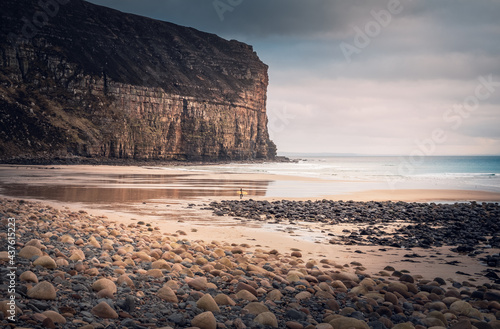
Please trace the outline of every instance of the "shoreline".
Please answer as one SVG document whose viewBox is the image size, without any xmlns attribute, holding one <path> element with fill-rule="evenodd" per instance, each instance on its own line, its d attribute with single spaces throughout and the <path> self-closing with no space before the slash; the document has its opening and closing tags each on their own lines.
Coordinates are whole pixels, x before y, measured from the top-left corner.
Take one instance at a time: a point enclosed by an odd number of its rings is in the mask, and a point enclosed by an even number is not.
<svg viewBox="0 0 500 329">
<path fill-rule="evenodd" d="M 172 232 L 183 231 L 188 239 L 207 240 L 207 236 L 214 240 L 253 245 L 253 250 L 262 246 L 288 253 L 294 248 L 300 248 L 305 256 L 316 257 L 324 255 L 339 262 L 346 261 L 358 261 L 371 271 L 379 271 L 380 246 L 356 246 L 332 245 L 325 242 L 329 232 L 336 233 L 321 223 L 304 223 L 278 225 L 228 217 L 219 218 L 210 211 L 201 209 L 213 201 L 230 200 L 239 200 L 239 196 L 233 192 L 217 196 L 211 195 L 180 198 L 169 198 L 154 194 L 144 200 L 140 192 L 151 187 L 147 184 L 138 188 L 125 181 L 107 182 L 126 188 L 127 194 L 137 198 L 119 200 L 115 202 L 106 202 L 106 194 L 113 193 L 113 189 L 100 187 L 98 197 L 102 198 L 99 203 L 92 201 L 85 201 L 81 194 L 75 193 L 70 200 L 61 200 L 39 197 L 15 196 L 0 190 L 0 194 L 10 199 L 24 199 L 48 204 L 59 209 L 83 210 L 96 215 L 106 215 L 110 220 L 130 225 L 142 220 L 160 228 L 164 232 Z M 182 177 L 182 181 L 174 184 L 180 191 L 193 182 L 204 179 L 216 182 L 223 181 L 233 181 L 266 182 L 280 180 L 299 184 L 308 183 L 326 184 L 331 182 L 314 178 L 267 174 L 217 173 L 213 172 L 180 170 L 176 168 L 93 166 L 0 166 L 0 170 L 10 170 L 25 178 L 12 178 L 11 181 L 24 181 L 39 184 L 42 191 L 47 184 L 54 185 L 56 190 L 70 181 L 78 183 L 82 190 L 94 194 L 93 188 L 102 184 L 102 177 L 137 175 L 141 180 L 144 175 L 158 179 L 158 177 Z M 264 195 L 245 195 L 243 201 L 250 199 L 273 201 L 286 199 L 296 201 L 319 200 L 388 201 L 421 202 L 429 203 L 434 202 L 478 201 L 497 202 L 500 198 L 500 193 L 481 191 L 457 190 L 429 190 L 382 190 L 364 191 L 347 194 L 294 198 L 268 197 Z M 419 263 L 405 262 L 406 267 L 414 273 L 420 272 L 424 275 L 434 272 L 455 280 L 465 279 L 464 276 L 456 274 L 456 266 L 438 263 L 435 259 L 456 258 L 460 260 L 468 273 L 481 283 L 485 278 L 475 273 L 486 268 L 478 266 L 478 261 L 450 252 L 449 247 L 430 251 L 417 249 L 416 253 L 426 256 Z M 401 263 L 408 250 L 389 247 L 383 256 L 393 263 Z M 238 186 L 231 183 L 229 189 Z M 92 177 L 93 173 L 104 175 Z"/>
<path fill-rule="evenodd" d="M 52 166 L 12 165 L 0 165 L 0 184 L 16 184 L 37 184 L 37 186 L 62 186 L 72 184 L 72 187 L 93 187 L 102 189 L 107 188 L 109 193 L 111 187 L 127 188 L 138 192 L 148 190 L 170 190 L 195 189 L 213 191 L 219 190 L 223 193 L 202 195 L 190 194 L 186 197 L 176 196 L 176 198 L 196 200 L 221 199 L 235 199 L 239 197 L 238 192 L 241 186 L 249 193 L 245 198 L 272 200 L 286 199 L 291 200 L 319 200 L 323 199 L 336 200 L 371 201 L 439 202 L 467 202 L 471 201 L 482 202 L 500 202 L 500 192 L 467 189 L 419 188 L 400 188 L 396 189 L 384 188 L 383 182 L 379 182 L 373 186 L 371 182 L 340 180 L 327 180 L 322 178 L 266 173 L 240 173 L 204 170 L 190 170 L 188 166 L 180 168 L 176 167 L 122 166 L 56 165 Z M 304 196 L 285 196 L 279 194 L 291 190 L 310 195 Z M 142 176 L 147 177 L 151 181 L 142 185 L 132 179 Z M 169 181 L 162 183 L 161 178 L 170 179 L 181 178 L 173 184 Z M 103 186 L 103 179 L 113 178 Z M 156 193 L 153 198 L 162 198 L 161 193 Z M 268 191 L 275 195 L 269 197 Z M 330 192 L 336 189 L 336 194 Z M 37 197 L 31 195 L 23 197 Z"/>
<path fill-rule="evenodd" d="M 294 162 L 296 161 L 285 156 L 277 156 L 273 159 L 256 159 L 238 160 L 224 159 L 210 161 L 192 160 L 143 160 L 128 158 L 110 158 L 88 157 L 77 156 L 57 157 L 49 157 L 39 156 L 41 157 L 23 158 L 25 157 L 0 158 L 0 165 L 9 165 L 32 166 L 36 165 L 49 166 L 59 165 L 76 166 L 80 165 L 99 166 L 114 166 L 118 167 L 122 166 L 161 166 L 166 167 L 170 166 L 179 167 L 186 167 L 204 165 L 215 165 L 233 163 L 247 163 L 251 164 L 262 163 L 271 163 Z"/>
</svg>

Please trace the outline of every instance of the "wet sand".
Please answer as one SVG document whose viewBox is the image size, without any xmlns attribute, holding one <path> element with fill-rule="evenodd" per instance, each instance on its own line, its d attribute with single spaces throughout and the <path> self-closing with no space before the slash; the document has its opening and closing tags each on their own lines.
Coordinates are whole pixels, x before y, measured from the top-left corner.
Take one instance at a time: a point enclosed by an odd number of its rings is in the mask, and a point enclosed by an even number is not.
<svg viewBox="0 0 500 329">
<path fill-rule="evenodd" d="M 323 199 L 338 200 L 374 201 L 439 202 L 469 201 L 488 202 L 500 202 L 500 193 L 479 190 L 409 189 L 392 189 L 384 182 L 368 182 L 333 180 L 314 178 L 267 174 L 263 173 L 253 174 L 210 172 L 210 165 L 204 171 L 192 170 L 187 167 L 181 169 L 175 168 L 108 166 L 90 166 L 86 165 L 68 166 L 24 166 L 0 165 L 0 193 L 9 196 L 68 202 L 96 203 L 141 202 L 151 200 L 183 200 L 187 199 L 204 201 L 226 199 L 238 199 L 240 187 L 245 191 L 245 198 L 273 200 L 285 199 L 296 200 L 319 200 Z M 380 187 L 375 189 L 369 188 L 371 186 Z"/>
</svg>

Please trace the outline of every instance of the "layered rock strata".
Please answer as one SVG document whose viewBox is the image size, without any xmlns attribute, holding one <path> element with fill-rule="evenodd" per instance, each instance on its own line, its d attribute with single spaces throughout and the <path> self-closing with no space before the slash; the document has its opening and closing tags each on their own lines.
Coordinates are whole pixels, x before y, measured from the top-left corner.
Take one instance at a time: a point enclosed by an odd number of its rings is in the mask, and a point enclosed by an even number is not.
<svg viewBox="0 0 500 329">
<path fill-rule="evenodd" d="M 261 62 L 251 46 L 233 40 L 228 41 L 215 35 L 161 21 L 124 13 L 78 0 L 2 0 L 0 14 L 0 156 L 3 160 L 15 157 L 60 156 L 74 155 L 95 158 L 116 158 L 146 160 L 241 160 L 274 158 L 276 150 L 267 132 L 266 95 L 268 81 L 267 66 Z"/>
</svg>

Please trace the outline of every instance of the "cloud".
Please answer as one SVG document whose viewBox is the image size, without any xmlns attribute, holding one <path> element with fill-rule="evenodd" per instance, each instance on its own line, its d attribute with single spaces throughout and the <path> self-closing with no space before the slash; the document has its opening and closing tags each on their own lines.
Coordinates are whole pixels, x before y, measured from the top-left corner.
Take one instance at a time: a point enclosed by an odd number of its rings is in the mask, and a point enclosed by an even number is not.
<svg viewBox="0 0 500 329">
<path fill-rule="evenodd" d="M 447 142 L 451 144 L 471 138 L 482 137 L 494 140 L 500 135 L 496 126 L 500 121 L 500 113 L 497 103 L 492 103 L 493 97 L 479 103 L 478 109 L 469 113 L 466 117 L 460 117 L 455 112 L 452 116 L 460 120 L 460 125 L 455 127 L 456 120 L 446 121 L 443 116 L 456 105 L 462 105 L 465 98 L 474 93 L 479 81 L 441 80 L 410 80 L 382 81 L 355 79 L 339 79 L 335 80 L 317 79 L 311 79 L 269 88 L 274 97 L 269 101 L 268 110 L 271 114 L 284 108 L 289 119 L 284 127 L 272 135 L 283 151 L 297 151 L 306 152 L 314 148 L 316 152 L 341 152 L 379 154 L 409 154 L 415 147 L 417 141 L 429 138 L 436 129 L 444 131 L 450 136 Z M 498 153 L 499 142 L 488 144 L 488 154 Z M 451 149 L 446 144 L 438 150 L 450 155 Z"/>
<path fill-rule="evenodd" d="M 400 0 L 399 12 L 391 15 L 389 24 L 380 24 L 375 13 L 388 10 L 388 4 L 396 0 L 355 1 L 331 0 L 219 0 L 225 3 L 233 3 L 232 10 L 224 12 L 222 21 L 211 0 L 146 0 L 139 2 L 132 0 L 93 0 L 92 2 L 150 17 L 192 27 L 251 44 L 265 63 L 269 65 L 270 84 L 268 94 L 269 130 L 280 151 L 296 152 L 324 152 L 386 154 L 409 154 L 415 147 L 415 141 L 427 138 L 434 129 L 443 129 L 447 134 L 448 140 L 436 150 L 437 154 L 500 154 L 500 87 L 496 87 L 493 93 L 485 100 L 481 100 L 479 109 L 466 118 L 461 118 L 460 128 L 454 129 L 450 123 L 443 120 L 443 113 L 474 93 L 479 77 L 492 75 L 495 81 L 500 81 L 500 2 L 485 0 L 458 2 L 454 0 L 424 1 Z M 369 44 L 363 47 L 347 61 L 340 46 L 343 42 L 354 46 L 360 30 L 366 34 L 367 29 L 379 24 L 378 32 L 369 37 Z"/>
</svg>

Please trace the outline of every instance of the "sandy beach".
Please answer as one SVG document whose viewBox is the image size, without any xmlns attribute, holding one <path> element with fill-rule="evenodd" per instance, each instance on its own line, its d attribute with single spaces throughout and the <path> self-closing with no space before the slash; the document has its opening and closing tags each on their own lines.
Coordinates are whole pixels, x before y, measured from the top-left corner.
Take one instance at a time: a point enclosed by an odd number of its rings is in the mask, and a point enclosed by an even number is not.
<svg viewBox="0 0 500 329">
<path fill-rule="evenodd" d="M 190 169 L 190 167 L 171 167 L 165 168 L 141 166 L 100 166 L 80 165 L 64 166 L 60 165 L 44 166 L 0 165 L 0 182 L 4 195 L 34 197 L 45 199 L 56 199 L 66 195 L 67 201 L 80 202 L 90 199 L 84 192 L 95 195 L 103 190 L 107 192 L 93 198 L 105 202 L 125 199 L 141 201 L 149 199 L 197 199 L 205 201 L 217 199 L 238 199 L 240 187 L 245 190 L 245 198 L 272 200 L 286 199 L 297 200 L 319 200 L 323 199 L 365 201 L 446 202 L 472 201 L 483 202 L 500 202 L 500 193 L 490 191 L 429 188 L 421 189 L 392 188 L 385 182 L 379 182 L 383 189 L 366 189 L 343 194 L 343 185 L 364 183 L 359 181 L 327 180 L 319 178 L 261 173 L 242 173 L 211 171 L 211 165 L 205 166 L 203 170 Z M 308 196 L 290 197 L 265 195 L 271 184 L 288 183 L 288 188 L 299 192 L 303 188 Z M 329 187 L 314 191 L 310 187 Z M 321 192 L 338 190 L 336 194 Z M 74 194 L 73 199 L 67 194 Z M 51 189 L 59 191 L 55 191 L 50 194 Z M 29 189 L 23 188 L 29 185 Z"/>
<path fill-rule="evenodd" d="M 229 217 L 215 217 L 212 211 L 204 209 L 212 201 L 239 200 L 239 186 L 244 186 L 245 192 L 244 199 L 276 201 L 283 198 L 266 196 L 265 187 L 273 182 L 284 181 L 300 184 L 314 183 L 335 185 L 349 182 L 327 181 L 315 178 L 266 174 L 239 174 L 210 171 L 210 165 L 204 171 L 192 170 L 188 167 L 176 168 L 109 166 L 0 166 L 2 194 L 7 197 L 42 201 L 59 209 L 84 210 L 93 214 L 106 216 L 110 220 L 128 224 L 142 220 L 160 228 L 165 232 L 174 233 L 182 230 L 192 240 L 213 240 L 248 244 L 255 248 L 266 247 L 287 252 L 296 247 L 312 258 L 322 256 L 341 262 L 359 261 L 371 272 L 379 271 L 380 259 L 389 264 L 401 263 L 407 269 L 425 276 L 438 275 L 458 280 L 464 278 L 456 273 L 458 267 L 445 264 L 444 259 L 459 257 L 461 261 L 460 270 L 483 282 L 485 278 L 479 272 L 485 269 L 478 265 L 478 260 L 451 253 L 447 247 L 415 251 L 428 256 L 414 263 L 410 262 L 400 263 L 408 250 L 389 247 L 387 252 L 381 253 L 378 246 L 349 246 L 328 244 L 329 234 L 337 234 L 344 229 L 351 229 L 352 225 L 345 224 L 333 226 L 320 223 L 299 222 L 279 225 Z M 465 202 L 469 201 L 496 202 L 500 200 L 500 194 L 486 191 L 425 189 L 427 190 L 376 190 L 334 195 L 288 198 L 295 201 L 304 200 L 402 201 L 409 202 Z M 499 252 L 492 248 L 491 253 Z"/>
<path fill-rule="evenodd" d="M 206 246 L 212 245 L 243 246 L 246 254 L 253 255 L 273 251 L 292 259 L 294 254 L 300 253 L 299 268 L 307 263 L 319 264 L 323 261 L 342 272 L 372 277 L 398 279 L 391 276 L 390 268 L 400 273 L 410 273 L 415 282 L 428 282 L 441 277 L 452 289 L 453 285 L 471 287 L 491 286 L 493 282 L 480 258 L 499 253 L 500 249 L 480 246 L 478 257 L 452 251 L 450 246 L 432 246 L 428 248 L 404 248 L 400 247 L 332 242 L 332 236 L 339 241 L 354 232 L 371 227 L 367 224 L 310 222 L 298 220 L 284 221 L 244 218 L 229 215 L 217 216 L 216 211 L 210 204 L 224 200 L 240 201 L 238 190 L 242 185 L 246 192 L 242 201 L 252 200 L 272 202 L 283 198 L 266 197 L 265 187 L 277 181 L 286 181 L 295 184 L 333 184 L 319 179 L 267 174 L 242 174 L 193 171 L 182 168 L 115 167 L 109 166 L 0 166 L 2 193 L 7 203 L 19 200 L 42 201 L 41 207 L 47 205 L 59 213 L 90 214 L 110 226 L 154 228 L 154 232 L 168 237 L 172 243 L 178 239 Z M 492 202 L 500 200 L 500 194 L 486 191 L 452 190 L 386 190 L 362 191 L 345 195 L 323 195 L 306 198 L 286 198 L 295 201 L 335 200 L 372 201 L 439 202 L 473 201 Z M 386 232 L 393 232 L 402 227 L 404 222 L 382 224 Z M 75 238 L 83 235 L 72 229 Z M 134 240 L 132 231 L 126 235 Z M 133 275 L 142 273 L 135 268 Z M 23 232 L 29 232 L 29 227 L 24 227 Z M 28 240 L 18 244 L 23 246 Z"/>
</svg>

